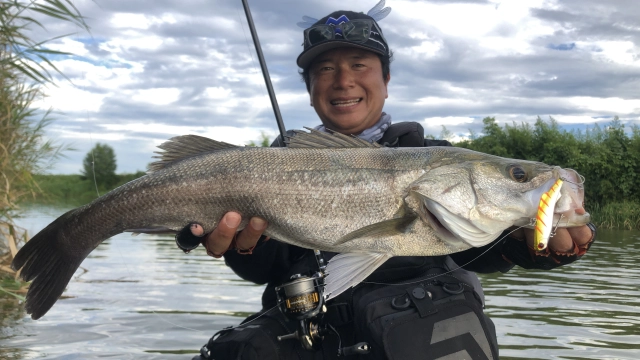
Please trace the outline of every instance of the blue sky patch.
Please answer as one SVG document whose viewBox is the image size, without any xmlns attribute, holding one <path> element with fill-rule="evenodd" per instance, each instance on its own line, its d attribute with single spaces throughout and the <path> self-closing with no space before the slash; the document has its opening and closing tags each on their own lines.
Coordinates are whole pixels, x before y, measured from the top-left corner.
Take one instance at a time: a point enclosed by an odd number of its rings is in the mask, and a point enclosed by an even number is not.
<svg viewBox="0 0 640 360">
<path fill-rule="evenodd" d="M 567 51 L 572 50 L 575 48 L 576 44 L 574 43 L 570 43 L 566 44 L 560 44 L 556 45 L 552 44 L 547 45 L 547 48 L 554 50 Z"/>
</svg>

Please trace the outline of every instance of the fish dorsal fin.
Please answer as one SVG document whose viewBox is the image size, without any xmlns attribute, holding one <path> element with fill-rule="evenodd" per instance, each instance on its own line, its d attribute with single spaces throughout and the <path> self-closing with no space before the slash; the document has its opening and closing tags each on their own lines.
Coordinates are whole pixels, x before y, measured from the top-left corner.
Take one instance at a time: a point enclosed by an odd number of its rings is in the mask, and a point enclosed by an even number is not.
<svg viewBox="0 0 640 360">
<path fill-rule="evenodd" d="M 185 135 L 172 138 L 157 147 L 163 151 L 156 151 L 157 156 L 152 157 L 160 159 L 148 165 L 148 173 L 160 170 L 171 164 L 187 158 L 202 154 L 225 149 L 238 148 L 239 146 L 196 135 Z"/>
<path fill-rule="evenodd" d="M 325 299 L 329 300 L 361 282 L 385 262 L 393 256 L 389 254 L 377 253 L 342 253 L 333 257 L 327 264 L 325 282 Z"/>
<path fill-rule="evenodd" d="M 327 133 L 306 127 L 304 128 L 311 132 L 298 131 L 294 131 L 295 136 L 289 137 L 286 142 L 290 148 L 377 148 L 382 147 L 376 143 L 372 143 L 354 136 L 349 136 L 336 132 Z"/>
</svg>

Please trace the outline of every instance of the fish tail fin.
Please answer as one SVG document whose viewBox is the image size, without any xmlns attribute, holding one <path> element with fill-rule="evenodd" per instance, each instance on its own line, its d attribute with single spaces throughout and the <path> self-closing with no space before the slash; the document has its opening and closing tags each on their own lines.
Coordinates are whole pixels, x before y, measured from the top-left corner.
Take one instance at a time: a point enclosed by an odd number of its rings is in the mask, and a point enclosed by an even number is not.
<svg viewBox="0 0 640 360">
<path fill-rule="evenodd" d="M 21 269 L 20 276 L 24 281 L 34 281 L 30 284 L 26 299 L 25 309 L 35 321 L 48 312 L 61 295 L 75 272 L 88 253 L 82 255 L 82 248 L 76 253 L 69 253 L 64 246 L 60 246 L 63 228 L 68 226 L 68 219 L 74 211 L 70 211 L 60 217 L 37 234 L 18 251 L 11 265 L 14 270 Z"/>
</svg>

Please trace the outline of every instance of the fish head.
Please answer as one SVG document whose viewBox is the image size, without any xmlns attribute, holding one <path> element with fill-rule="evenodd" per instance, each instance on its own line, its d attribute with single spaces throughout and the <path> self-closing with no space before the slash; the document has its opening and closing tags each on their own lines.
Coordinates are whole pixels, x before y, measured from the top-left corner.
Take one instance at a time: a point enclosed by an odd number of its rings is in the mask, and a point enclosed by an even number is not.
<svg viewBox="0 0 640 360">
<path fill-rule="evenodd" d="M 554 209 L 556 219 L 566 219 L 558 226 L 576 226 L 586 224 L 590 217 L 582 208 L 584 193 L 579 175 L 574 170 L 567 170 L 537 162 L 502 158 L 485 154 L 471 153 L 465 158 L 460 156 L 441 162 L 427 171 L 424 175 L 410 186 L 409 192 L 418 206 L 410 206 L 435 230 L 439 237 L 450 242 L 461 241 L 471 246 L 478 247 L 489 243 L 497 238 L 506 229 L 513 226 L 523 226 L 532 227 L 542 194 L 548 191 L 558 178 L 571 179 L 561 190 L 561 196 Z"/>
</svg>

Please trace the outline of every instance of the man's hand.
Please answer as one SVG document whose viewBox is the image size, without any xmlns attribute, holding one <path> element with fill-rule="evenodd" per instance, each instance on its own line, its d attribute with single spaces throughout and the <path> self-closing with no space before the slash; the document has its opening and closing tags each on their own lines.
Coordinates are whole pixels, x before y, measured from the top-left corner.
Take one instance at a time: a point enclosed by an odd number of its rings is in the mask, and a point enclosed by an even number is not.
<svg viewBox="0 0 640 360">
<path fill-rule="evenodd" d="M 241 253 L 249 253 L 256 245 L 262 234 L 268 225 L 266 221 L 260 218 L 256 217 L 251 218 L 248 225 L 244 229 L 238 233 L 238 228 L 241 222 L 241 215 L 235 212 L 229 212 L 224 215 L 216 228 L 210 233 L 205 235 L 202 226 L 194 223 L 191 227 L 191 231 L 193 235 L 199 237 L 206 236 L 203 242 L 208 254 L 214 257 L 220 257 L 230 248 L 235 236 L 235 248 Z"/>
</svg>

